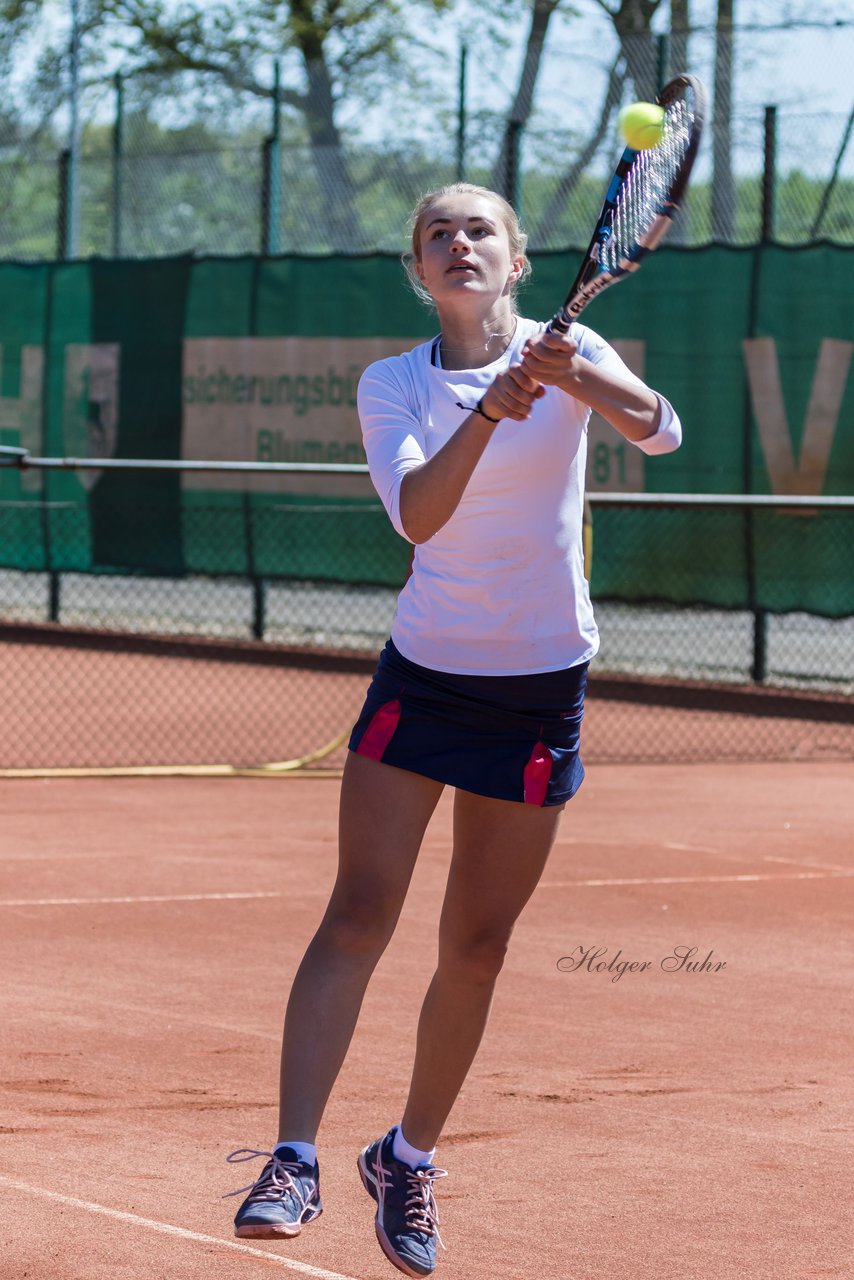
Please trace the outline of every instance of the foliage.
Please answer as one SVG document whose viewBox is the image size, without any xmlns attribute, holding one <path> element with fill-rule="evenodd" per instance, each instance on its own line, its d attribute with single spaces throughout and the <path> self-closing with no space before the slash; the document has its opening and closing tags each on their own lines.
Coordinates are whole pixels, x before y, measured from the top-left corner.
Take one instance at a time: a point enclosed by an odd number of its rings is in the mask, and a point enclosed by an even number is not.
<svg viewBox="0 0 854 1280">
<path fill-rule="evenodd" d="M 124 159 L 118 171 L 122 204 L 122 250 L 133 254 L 259 251 L 263 140 L 272 128 L 272 61 L 282 63 L 281 249 L 300 252 L 398 250 L 405 216 L 422 190 L 455 177 L 456 104 L 454 87 L 457 41 L 470 40 L 469 77 L 478 90 L 478 107 L 469 113 L 468 177 L 501 186 L 511 166 L 501 163 L 507 116 L 524 121 L 522 205 L 535 245 L 581 244 L 599 202 L 615 109 L 658 71 L 652 20 L 661 28 L 662 0 L 595 0 L 615 38 L 592 50 L 573 45 L 577 13 L 568 0 L 507 0 L 500 8 L 484 0 L 245 0 L 216 0 L 204 7 L 196 0 L 80 0 L 84 38 L 81 188 L 80 254 L 109 253 L 113 246 L 113 75 L 119 64 L 124 74 Z M 68 75 L 68 0 L 0 0 L 0 253 L 25 257 L 53 256 L 56 251 L 57 153 L 67 145 L 67 114 L 58 109 Z M 600 60 L 601 82 L 579 112 L 555 111 L 553 93 L 535 97 L 542 55 L 553 38 L 574 59 Z M 776 202 L 781 239 L 796 243 L 808 239 L 824 185 L 797 172 L 798 153 L 790 147 Z M 760 180 L 743 176 L 743 164 L 730 198 L 733 243 L 749 243 L 757 237 Z M 848 242 L 853 239 L 850 181 L 839 180 L 821 234 Z M 709 189 L 695 184 L 690 239 L 710 239 Z M 500 45 L 520 69 L 515 86 L 498 70 Z M 688 15 L 688 0 L 672 0 L 672 13 Z M 828 175 L 837 143 L 826 154 Z"/>
<path fill-rule="evenodd" d="M 122 166 L 124 252 L 137 256 L 188 252 L 236 254 L 257 252 L 260 244 L 261 137 L 253 128 L 236 131 L 225 141 L 217 130 L 197 120 L 180 129 L 166 129 L 147 117 L 133 120 L 133 140 Z M 355 216 L 375 233 L 374 246 L 395 253 L 403 247 L 404 222 L 418 192 L 453 177 L 451 161 L 438 159 L 428 144 L 393 151 L 380 144 L 347 147 L 347 160 L 356 193 Z M 57 160 L 62 138 L 46 134 L 26 152 L 0 152 L 0 251 L 4 257 L 29 258 L 53 257 L 56 249 Z M 521 193 L 522 217 L 536 247 L 583 247 L 602 198 L 602 177 L 588 172 L 581 177 L 545 244 L 537 232 L 561 176 L 567 144 L 559 146 L 550 132 L 539 147 L 528 141 Z M 322 253 L 341 247 L 325 238 L 323 211 L 328 194 L 309 160 L 308 144 L 296 141 L 283 148 L 283 194 L 279 234 L 283 252 Z M 90 124 L 82 135 L 81 255 L 112 253 L 113 158 L 111 128 Z M 777 192 L 777 238 L 784 243 L 807 243 L 825 184 L 794 169 L 780 176 Z M 759 177 L 736 179 L 734 243 L 751 244 L 758 238 L 761 195 Z M 821 229 L 822 238 L 854 244 L 854 180 L 840 179 Z M 699 180 L 691 188 L 686 242 L 705 243 L 712 239 L 709 185 Z M 476 182 L 490 179 L 487 164 L 469 169 L 468 177 Z"/>
</svg>

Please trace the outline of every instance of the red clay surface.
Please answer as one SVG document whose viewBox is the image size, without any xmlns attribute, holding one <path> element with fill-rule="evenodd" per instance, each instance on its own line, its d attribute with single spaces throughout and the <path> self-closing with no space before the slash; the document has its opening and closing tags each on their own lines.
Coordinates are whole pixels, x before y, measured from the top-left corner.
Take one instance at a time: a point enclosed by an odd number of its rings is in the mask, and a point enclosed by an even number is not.
<svg viewBox="0 0 854 1280">
<path fill-rule="evenodd" d="M 852 1241 L 843 1219 L 850 1199 L 854 1093 L 850 1069 L 854 773 L 848 764 L 595 767 L 565 817 L 560 842 L 515 935 L 484 1044 L 436 1156 L 451 1175 L 438 1189 L 446 1251 L 436 1273 L 447 1280 L 753 1280 L 852 1276 Z M 0 958 L 5 976 L 0 1129 L 3 1280 L 230 1280 L 275 1274 L 377 1280 L 397 1274 L 380 1254 L 354 1163 L 360 1147 L 401 1117 L 418 1009 L 430 975 L 450 838 L 451 795 L 445 795 L 427 837 L 400 928 L 374 977 L 355 1039 L 320 1135 L 325 1214 L 292 1243 L 235 1242 L 230 1230 L 237 1201 L 219 1198 L 249 1180 L 253 1166 L 227 1166 L 228 1151 L 271 1143 L 281 1014 L 290 979 L 323 909 L 334 873 L 337 784 L 322 780 L 169 780 L 0 782 Z M 593 946 L 652 966 L 643 972 L 560 971 L 559 959 Z M 680 945 L 727 965 L 722 971 L 667 973 L 659 964 Z"/>
</svg>

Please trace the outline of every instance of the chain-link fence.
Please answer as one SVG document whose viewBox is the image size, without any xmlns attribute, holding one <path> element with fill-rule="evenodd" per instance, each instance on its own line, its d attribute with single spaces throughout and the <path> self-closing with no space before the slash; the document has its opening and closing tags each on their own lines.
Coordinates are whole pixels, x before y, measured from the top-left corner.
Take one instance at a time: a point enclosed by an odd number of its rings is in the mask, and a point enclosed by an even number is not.
<svg viewBox="0 0 854 1280">
<path fill-rule="evenodd" d="M 108 570 L 74 572 L 54 523 L 62 513 L 67 530 L 89 519 L 85 501 L 73 512 L 53 513 L 35 498 L 0 505 L 0 548 L 20 542 L 23 507 L 29 522 L 33 570 L 0 569 L 0 664 L 6 696 L 0 736 L 0 768 L 243 765 L 300 760 L 340 764 L 342 738 L 358 710 L 377 655 L 389 633 L 399 586 L 406 573 L 406 545 L 377 542 L 379 505 L 341 508 L 347 533 L 324 576 L 317 575 L 318 528 L 306 506 L 260 509 L 290 556 L 288 571 L 267 572 L 251 559 L 254 530 L 244 511 L 230 527 L 240 573 L 177 572 L 168 577 Z M 592 670 L 586 751 L 590 760 L 660 760 L 853 758 L 854 743 L 854 499 L 780 499 L 593 494 L 592 586 L 603 643 Z M 700 520 L 700 551 L 680 560 L 664 550 L 642 597 L 634 589 L 629 556 L 623 587 L 614 573 L 614 545 L 667 547 L 686 537 L 685 518 Z M 184 545 L 223 544 L 223 507 L 195 504 L 182 513 Z M 120 516 L 142 544 L 157 538 L 158 512 L 126 505 Z M 789 544 L 772 526 L 786 517 L 812 527 L 802 535 L 803 554 L 793 573 Z M 334 504 L 322 510 L 329 529 L 337 525 Z M 839 582 L 828 596 L 828 565 Z M 786 607 L 778 593 L 788 581 Z"/>
<path fill-rule="evenodd" d="M 523 119 L 508 120 L 517 68 L 509 53 L 480 57 L 465 92 L 455 101 L 453 54 L 433 90 L 411 90 L 404 79 L 340 126 L 340 144 L 310 140 L 304 118 L 273 110 L 272 98 L 238 92 L 199 74 L 178 73 L 129 77 L 117 89 L 94 87 L 76 173 L 71 176 L 60 133 L 53 127 L 34 138 L 10 137 L 0 149 L 0 255 L 24 260 L 63 256 L 72 178 L 78 184 L 78 255 L 152 256 L 185 253 L 230 254 L 401 251 L 407 214 L 423 191 L 459 176 L 503 190 L 519 204 L 534 250 L 585 246 L 618 152 L 615 118 L 622 103 L 651 96 L 670 72 L 689 69 L 708 84 L 713 104 L 686 211 L 674 231 L 673 242 L 751 244 L 762 237 L 764 185 L 771 238 L 794 245 L 825 238 L 838 243 L 854 243 L 854 158 L 850 68 L 854 55 L 854 22 L 737 28 L 728 36 L 705 26 L 685 33 L 618 35 L 603 14 L 593 50 L 573 39 L 571 23 L 549 38 Z M 767 106 L 777 107 L 769 137 Z M 218 107 L 211 123 L 211 95 Z"/>
</svg>

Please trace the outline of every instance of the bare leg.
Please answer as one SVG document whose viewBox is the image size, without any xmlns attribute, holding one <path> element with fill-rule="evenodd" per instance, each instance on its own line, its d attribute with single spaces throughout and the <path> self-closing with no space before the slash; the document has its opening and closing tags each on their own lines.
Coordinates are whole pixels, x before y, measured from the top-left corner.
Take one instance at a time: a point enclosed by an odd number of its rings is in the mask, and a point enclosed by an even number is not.
<svg viewBox="0 0 854 1280">
<path fill-rule="evenodd" d="M 410 1093 L 402 1124 L 406 1139 L 415 1147 L 430 1151 L 435 1145 L 473 1061 L 485 1029 L 495 985 L 516 920 L 537 885 L 557 833 L 564 806 L 538 808 L 457 792 L 454 813 L 454 852 L 441 916 L 438 965 L 422 1007 Z"/>
<path fill-rule="evenodd" d="M 329 905 L 294 979 L 286 1015 L 281 1062 L 279 1140 L 314 1142 L 323 1112 L 349 1046 L 370 977 L 392 934 L 405 898 L 425 830 L 443 790 L 442 784 L 349 752 L 342 783 L 339 819 L 339 870 Z"/>
</svg>

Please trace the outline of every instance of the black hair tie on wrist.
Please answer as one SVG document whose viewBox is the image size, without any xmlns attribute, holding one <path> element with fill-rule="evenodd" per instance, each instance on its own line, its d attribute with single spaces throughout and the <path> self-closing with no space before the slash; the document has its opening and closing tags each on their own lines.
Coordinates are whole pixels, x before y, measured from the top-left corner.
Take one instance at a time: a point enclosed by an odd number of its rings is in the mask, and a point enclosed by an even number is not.
<svg viewBox="0 0 854 1280">
<path fill-rule="evenodd" d="M 483 407 L 484 395 L 473 408 L 465 405 L 460 402 L 456 402 L 458 408 L 470 413 L 475 412 L 479 414 L 491 423 L 496 424 L 502 420 L 500 418 L 496 419 L 487 414 Z"/>
</svg>

